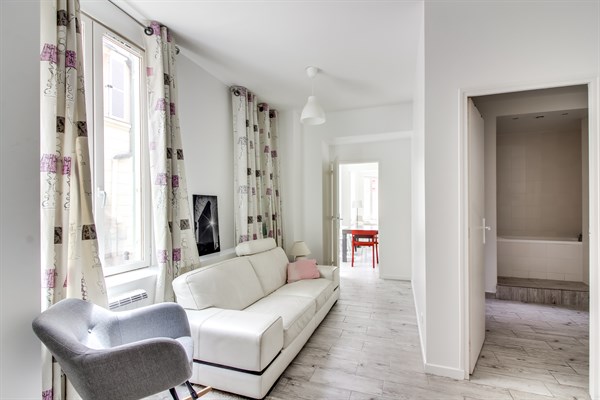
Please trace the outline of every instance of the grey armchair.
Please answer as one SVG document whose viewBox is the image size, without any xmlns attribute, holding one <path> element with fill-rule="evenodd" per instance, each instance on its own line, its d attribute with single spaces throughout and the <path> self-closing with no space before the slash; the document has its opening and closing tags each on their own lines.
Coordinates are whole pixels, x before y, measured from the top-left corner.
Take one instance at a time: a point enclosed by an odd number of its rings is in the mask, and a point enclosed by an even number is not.
<svg viewBox="0 0 600 400">
<path fill-rule="evenodd" d="M 76 299 L 65 299 L 55 304 L 36 318 L 32 324 L 34 331 L 58 362 L 78 393 L 86 400 L 105 399 L 139 399 L 169 389 L 174 399 L 178 399 L 174 387 L 185 382 L 193 399 L 199 397 L 188 381 L 192 371 L 193 343 L 187 318 L 182 307 L 174 303 L 163 303 L 124 312 L 112 312 L 88 302 Z"/>
</svg>

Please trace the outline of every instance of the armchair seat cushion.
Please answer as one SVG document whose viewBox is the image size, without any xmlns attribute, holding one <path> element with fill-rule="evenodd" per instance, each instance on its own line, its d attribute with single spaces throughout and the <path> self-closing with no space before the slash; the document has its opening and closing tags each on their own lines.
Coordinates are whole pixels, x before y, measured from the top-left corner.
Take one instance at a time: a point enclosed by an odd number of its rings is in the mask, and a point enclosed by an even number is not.
<svg viewBox="0 0 600 400">
<path fill-rule="evenodd" d="M 194 345 L 193 338 L 190 336 L 186 336 L 184 337 L 180 337 L 175 339 L 184 349 L 188 359 L 191 364 L 193 361 Z"/>
</svg>

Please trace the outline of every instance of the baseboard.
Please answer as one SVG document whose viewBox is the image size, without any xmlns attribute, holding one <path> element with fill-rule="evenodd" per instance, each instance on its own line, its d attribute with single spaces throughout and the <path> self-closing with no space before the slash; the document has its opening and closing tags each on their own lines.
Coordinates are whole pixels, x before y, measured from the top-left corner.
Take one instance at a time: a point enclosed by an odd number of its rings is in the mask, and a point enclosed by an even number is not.
<svg viewBox="0 0 600 400">
<path fill-rule="evenodd" d="M 380 273 L 380 276 L 378 276 L 382 279 L 396 280 L 407 281 L 411 281 L 411 277 L 410 276 L 396 275 L 385 275 Z"/>
<path fill-rule="evenodd" d="M 459 369 L 428 363 L 424 363 L 424 372 L 430 374 L 448 377 L 454 379 L 461 380 L 465 380 L 465 371 Z"/>
</svg>

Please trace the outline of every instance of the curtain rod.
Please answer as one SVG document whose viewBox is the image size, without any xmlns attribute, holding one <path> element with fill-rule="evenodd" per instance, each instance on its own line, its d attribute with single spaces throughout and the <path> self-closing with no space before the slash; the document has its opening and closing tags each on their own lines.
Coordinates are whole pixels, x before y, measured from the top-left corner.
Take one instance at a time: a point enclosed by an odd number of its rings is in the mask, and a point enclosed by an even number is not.
<svg viewBox="0 0 600 400">
<path fill-rule="evenodd" d="M 110 3 L 131 19 L 141 27 L 144 28 L 144 33 L 149 36 L 150 36 L 154 33 L 153 29 L 149 26 L 141 22 L 114 2 L 113 0 L 108 0 L 109 4 Z M 176 50 L 176 53 L 179 54 L 180 50 L 178 46 L 175 46 Z"/>
</svg>

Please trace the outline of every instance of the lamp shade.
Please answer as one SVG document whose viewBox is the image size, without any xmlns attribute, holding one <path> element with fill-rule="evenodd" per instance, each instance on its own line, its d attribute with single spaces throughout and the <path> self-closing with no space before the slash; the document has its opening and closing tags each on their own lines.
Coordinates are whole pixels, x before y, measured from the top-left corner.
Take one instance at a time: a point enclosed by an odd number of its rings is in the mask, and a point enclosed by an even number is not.
<svg viewBox="0 0 600 400">
<path fill-rule="evenodd" d="M 292 247 L 290 254 L 295 257 L 301 256 L 305 256 L 311 253 L 309 249 L 304 241 L 296 241 Z"/>
<path fill-rule="evenodd" d="M 362 208 L 363 206 L 363 204 L 361 200 L 356 200 L 352 202 L 352 207 L 355 208 Z"/>
<path fill-rule="evenodd" d="M 310 125 L 318 125 L 323 124 L 326 120 L 325 113 L 323 109 L 317 100 L 315 96 L 312 95 L 308 97 L 307 102 L 302 111 L 300 120 L 303 124 Z"/>
</svg>

